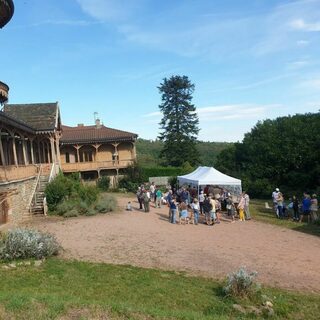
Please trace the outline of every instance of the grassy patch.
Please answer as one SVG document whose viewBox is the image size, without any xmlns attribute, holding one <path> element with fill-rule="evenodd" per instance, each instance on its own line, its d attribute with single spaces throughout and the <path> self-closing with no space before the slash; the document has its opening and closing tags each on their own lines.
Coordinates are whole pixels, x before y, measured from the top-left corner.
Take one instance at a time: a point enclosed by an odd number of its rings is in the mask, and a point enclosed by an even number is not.
<svg viewBox="0 0 320 320">
<path fill-rule="evenodd" d="M 266 209 L 265 206 L 266 201 L 262 200 L 251 200 L 250 204 L 250 212 L 255 220 L 272 224 L 277 225 L 294 230 L 314 235 L 320 236 L 320 225 L 310 223 L 310 224 L 304 222 L 302 223 L 294 222 L 290 219 L 278 219 L 275 215 L 273 209 Z M 269 200 L 269 207 L 273 206 L 271 205 Z"/>
<path fill-rule="evenodd" d="M 222 293 L 222 283 L 198 277 L 192 277 L 179 273 L 133 267 L 60 260 L 56 258 L 50 258 L 41 267 L 25 266 L 9 270 L 0 269 L 1 280 L 0 293 L 0 317 L 6 319 L 176 319 L 254 319 L 255 315 L 249 314 L 242 315 L 231 306 L 236 303 L 246 306 L 254 306 L 258 301 L 226 299 Z M 274 303 L 275 319 L 317 319 L 320 312 L 320 299 L 317 295 L 294 293 L 273 289 L 265 288 L 264 293 L 272 298 Z"/>
</svg>

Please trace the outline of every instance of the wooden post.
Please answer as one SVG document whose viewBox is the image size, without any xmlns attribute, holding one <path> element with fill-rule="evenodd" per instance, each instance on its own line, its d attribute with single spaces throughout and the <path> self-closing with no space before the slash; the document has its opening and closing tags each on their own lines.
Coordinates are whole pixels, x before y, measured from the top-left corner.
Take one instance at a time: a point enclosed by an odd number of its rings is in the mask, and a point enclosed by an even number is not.
<svg viewBox="0 0 320 320">
<path fill-rule="evenodd" d="M 56 134 L 56 140 L 55 138 L 56 145 L 57 159 L 58 165 L 59 163 L 59 168 L 61 168 L 61 162 L 60 153 L 59 140 L 59 136 L 60 135 Z"/>
<path fill-rule="evenodd" d="M 13 132 L 12 139 L 12 145 L 13 149 L 14 161 L 15 166 L 19 165 L 18 164 L 17 158 L 16 145 L 15 136 Z"/>
<path fill-rule="evenodd" d="M 2 161 L 2 165 L 5 166 L 7 165 L 6 160 L 4 156 L 3 146 L 1 136 L 0 137 L 0 153 Z"/>
<path fill-rule="evenodd" d="M 34 160 L 34 156 L 33 143 L 33 139 L 29 138 L 30 144 L 31 159 L 31 163 L 34 164 L 35 163 Z"/>
<path fill-rule="evenodd" d="M 41 162 L 41 157 L 40 142 L 38 138 L 37 140 L 38 158 L 39 158 L 38 161 L 39 165 Z"/>
<path fill-rule="evenodd" d="M 54 142 L 54 138 L 52 137 L 50 137 L 50 143 L 51 151 L 52 163 L 54 163 L 55 165 L 56 161 L 56 155 Z"/>
<path fill-rule="evenodd" d="M 22 136 L 20 137 L 23 139 L 22 142 L 22 149 L 23 153 L 24 165 L 28 165 L 28 162 L 26 152 L 26 142 L 24 137 Z"/>
</svg>

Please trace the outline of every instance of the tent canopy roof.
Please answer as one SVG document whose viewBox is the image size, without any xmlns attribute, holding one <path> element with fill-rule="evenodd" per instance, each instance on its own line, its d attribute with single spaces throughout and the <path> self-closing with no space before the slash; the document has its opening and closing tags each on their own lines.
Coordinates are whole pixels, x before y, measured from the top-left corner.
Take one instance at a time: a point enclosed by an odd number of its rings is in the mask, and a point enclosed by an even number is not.
<svg viewBox="0 0 320 320">
<path fill-rule="evenodd" d="M 241 180 L 234 178 L 220 172 L 212 167 L 198 167 L 196 170 L 189 174 L 181 176 L 178 176 L 178 180 L 180 185 L 185 183 L 189 184 L 204 185 L 226 185 L 241 186 Z"/>
</svg>

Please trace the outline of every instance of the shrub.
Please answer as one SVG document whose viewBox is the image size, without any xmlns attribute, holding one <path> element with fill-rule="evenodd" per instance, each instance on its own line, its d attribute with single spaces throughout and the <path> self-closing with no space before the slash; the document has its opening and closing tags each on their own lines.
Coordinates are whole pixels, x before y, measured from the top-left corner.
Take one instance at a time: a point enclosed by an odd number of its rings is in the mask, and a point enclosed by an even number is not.
<svg viewBox="0 0 320 320">
<path fill-rule="evenodd" d="M 238 271 L 228 274 L 227 279 L 227 283 L 223 290 L 224 291 L 226 295 L 236 297 L 246 297 L 256 292 L 258 286 L 255 281 L 256 275 L 257 277 L 257 272 L 249 272 L 245 267 L 241 267 Z"/>
<path fill-rule="evenodd" d="M 87 204 L 88 203 L 84 201 L 80 201 L 77 206 L 77 211 L 78 209 L 79 214 L 84 215 L 82 214 L 87 214 L 89 212 L 90 208 L 91 207 Z"/>
<path fill-rule="evenodd" d="M 77 209 L 74 208 L 72 209 L 71 210 L 64 213 L 63 216 L 64 217 L 66 218 L 77 217 L 79 214 Z"/>
<path fill-rule="evenodd" d="M 66 213 L 72 210 L 75 206 L 75 202 L 72 200 L 64 200 L 56 206 L 56 208 L 55 213 L 61 216 L 65 216 L 65 212 Z"/>
<path fill-rule="evenodd" d="M 97 199 L 99 194 L 99 190 L 96 186 L 84 185 L 80 185 L 78 192 L 80 198 L 84 201 L 89 205 L 93 204 Z"/>
<path fill-rule="evenodd" d="M 50 256 L 58 254 L 59 249 L 60 247 L 55 238 L 51 235 L 46 233 L 42 233 L 35 230 L 21 229 L 15 229 L 10 231 L 1 239 L 0 258 L 6 260 L 23 259 L 34 258 L 39 259 Z"/>
<path fill-rule="evenodd" d="M 60 202 L 71 194 L 73 189 L 73 184 L 71 180 L 70 180 L 61 173 L 58 176 L 46 186 L 45 193 L 46 198 L 48 207 L 50 211 L 54 211 Z"/>
<path fill-rule="evenodd" d="M 100 213 L 106 213 L 111 211 L 115 211 L 117 207 L 117 202 L 115 198 L 111 195 L 105 195 L 101 196 L 98 202 L 95 206 L 95 210 L 99 212 Z"/>
<path fill-rule="evenodd" d="M 97 187 L 101 190 L 103 191 L 107 191 L 109 189 L 110 185 L 110 178 L 107 176 L 102 176 L 102 177 L 98 179 L 97 183 Z"/>
<path fill-rule="evenodd" d="M 140 183 L 129 181 L 131 180 L 127 180 L 129 179 L 125 177 L 121 179 L 118 184 L 118 187 L 122 189 L 126 189 L 128 191 L 132 192 L 136 192 L 138 188 L 140 185 Z"/>
</svg>

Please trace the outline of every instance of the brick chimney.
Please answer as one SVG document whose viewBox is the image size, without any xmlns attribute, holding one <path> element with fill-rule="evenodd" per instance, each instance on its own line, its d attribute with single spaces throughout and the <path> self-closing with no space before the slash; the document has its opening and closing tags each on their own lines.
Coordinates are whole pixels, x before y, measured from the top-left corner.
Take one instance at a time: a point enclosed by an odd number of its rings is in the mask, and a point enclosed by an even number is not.
<svg viewBox="0 0 320 320">
<path fill-rule="evenodd" d="M 95 121 L 96 128 L 99 129 L 101 128 L 101 123 L 99 118 L 98 117 Z"/>
</svg>

